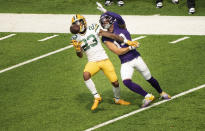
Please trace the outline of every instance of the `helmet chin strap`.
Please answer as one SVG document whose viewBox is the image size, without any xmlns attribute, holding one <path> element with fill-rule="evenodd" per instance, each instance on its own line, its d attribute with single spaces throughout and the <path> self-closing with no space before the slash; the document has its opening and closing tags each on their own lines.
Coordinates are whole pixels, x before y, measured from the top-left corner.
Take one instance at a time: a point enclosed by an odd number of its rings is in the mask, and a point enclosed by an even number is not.
<svg viewBox="0 0 205 131">
<path fill-rule="evenodd" d="M 81 27 L 80 25 L 80 34 L 84 34 L 86 31 L 86 27 L 85 26 Z"/>
</svg>

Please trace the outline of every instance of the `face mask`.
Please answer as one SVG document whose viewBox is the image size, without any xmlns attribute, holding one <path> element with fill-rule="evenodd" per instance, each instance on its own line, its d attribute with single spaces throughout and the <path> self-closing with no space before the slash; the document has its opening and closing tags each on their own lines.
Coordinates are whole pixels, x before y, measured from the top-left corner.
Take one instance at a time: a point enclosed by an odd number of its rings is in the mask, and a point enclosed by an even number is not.
<svg viewBox="0 0 205 131">
<path fill-rule="evenodd" d="M 104 27 L 105 29 L 109 29 L 111 25 L 109 24 L 105 24 Z"/>
</svg>

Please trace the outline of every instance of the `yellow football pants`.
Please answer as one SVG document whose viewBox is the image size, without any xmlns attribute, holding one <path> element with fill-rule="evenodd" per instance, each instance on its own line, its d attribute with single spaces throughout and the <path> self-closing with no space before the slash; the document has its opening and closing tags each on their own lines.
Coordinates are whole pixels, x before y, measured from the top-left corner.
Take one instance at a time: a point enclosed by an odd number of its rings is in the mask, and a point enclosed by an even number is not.
<svg viewBox="0 0 205 131">
<path fill-rule="evenodd" d="M 84 70 L 84 72 L 89 72 L 91 75 L 92 76 L 96 74 L 98 72 L 100 71 L 98 70 L 102 70 L 107 77 L 110 81 L 110 82 L 114 82 L 118 80 L 115 70 L 113 65 L 109 59 L 105 59 L 107 60 L 104 60 L 96 62 L 88 62 L 85 67 Z"/>
</svg>

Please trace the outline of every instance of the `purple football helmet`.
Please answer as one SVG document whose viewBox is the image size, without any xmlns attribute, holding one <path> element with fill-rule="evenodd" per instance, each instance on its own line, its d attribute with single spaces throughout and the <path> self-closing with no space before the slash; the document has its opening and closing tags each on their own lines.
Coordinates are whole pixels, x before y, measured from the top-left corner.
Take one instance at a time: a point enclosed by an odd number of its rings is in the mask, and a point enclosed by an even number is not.
<svg viewBox="0 0 205 131">
<path fill-rule="evenodd" d="M 115 18 L 113 18 L 113 17 L 106 14 L 102 14 L 99 21 L 101 25 L 103 28 L 104 29 L 109 29 L 111 25 L 115 22 Z"/>
</svg>

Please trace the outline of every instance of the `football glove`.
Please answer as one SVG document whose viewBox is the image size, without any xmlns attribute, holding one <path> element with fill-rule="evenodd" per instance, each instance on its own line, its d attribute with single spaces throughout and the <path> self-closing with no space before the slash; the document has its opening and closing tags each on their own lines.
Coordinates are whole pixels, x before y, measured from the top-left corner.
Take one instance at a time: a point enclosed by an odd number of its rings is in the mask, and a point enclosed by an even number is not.
<svg viewBox="0 0 205 131">
<path fill-rule="evenodd" d="M 134 47 L 138 48 L 140 44 L 139 42 L 135 41 L 134 41 L 127 40 L 123 42 L 130 46 L 134 46 Z"/>
<path fill-rule="evenodd" d="M 71 43 L 74 47 L 76 51 L 77 52 L 81 52 L 81 43 L 83 42 L 79 42 L 75 40 L 72 40 Z"/>
<path fill-rule="evenodd" d="M 140 43 L 138 42 L 137 41 L 137 45 L 129 46 L 129 48 L 128 46 L 129 50 L 134 50 L 139 47 Z M 131 40 L 131 42 L 132 42 L 132 41 Z"/>
<path fill-rule="evenodd" d="M 125 40 L 122 42 L 130 46 L 139 47 L 139 42 L 135 41 L 133 41 L 127 40 L 127 39 L 124 34 L 120 34 L 119 36 L 120 36 Z"/>
<path fill-rule="evenodd" d="M 129 48 L 128 46 L 129 50 L 135 50 L 137 48 L 134 46 L 129 46 Z"/>
<path fill-rule="evenodd" d="M 96 2 L 97 6 L 97 9 L 103 13 L 105 13 L 107 10 L 104 8 L 103 7 L 99 2 Z"/>
</svg>

